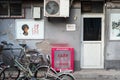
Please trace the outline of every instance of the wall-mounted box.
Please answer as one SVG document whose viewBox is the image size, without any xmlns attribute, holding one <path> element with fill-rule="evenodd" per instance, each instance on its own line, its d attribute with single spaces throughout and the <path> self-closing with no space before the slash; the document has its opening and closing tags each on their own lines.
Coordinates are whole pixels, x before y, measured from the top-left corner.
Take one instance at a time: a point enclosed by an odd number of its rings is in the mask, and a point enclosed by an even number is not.
<svg viewBox="0 0 120 80">
<path fill-rule="evenodd" d="M 51 55 L 52 59 L 52 67 L 57 71 L 63 70 L 64 71 L 68 70 L 73 71 L 74 69 L 74 48 L 70 47 L 52 47 L 52 51 Z"/>
<path fill-rule="evenodd" d="M 41 18 L 41 8 L 39 7 L 33 7 L 33 18 Z"/>
</svg>

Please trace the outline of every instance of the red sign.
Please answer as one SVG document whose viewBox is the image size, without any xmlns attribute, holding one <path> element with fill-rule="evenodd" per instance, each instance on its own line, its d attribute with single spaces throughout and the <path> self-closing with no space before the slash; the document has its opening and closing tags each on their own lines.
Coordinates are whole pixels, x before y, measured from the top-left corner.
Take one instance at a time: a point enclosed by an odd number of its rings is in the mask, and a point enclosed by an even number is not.
<svg viewBox="0 0 120 80">
<path fill-rule="evenodd" d="M 52 66 L 56 71 L 65 70 L 72 70 L 73 72 L 74 66 L 74 60 L 73 62 L 74 58 L 74 49 L 69 47 L 55 47 L 53 48 L 52 49 Z"/>
</svg>

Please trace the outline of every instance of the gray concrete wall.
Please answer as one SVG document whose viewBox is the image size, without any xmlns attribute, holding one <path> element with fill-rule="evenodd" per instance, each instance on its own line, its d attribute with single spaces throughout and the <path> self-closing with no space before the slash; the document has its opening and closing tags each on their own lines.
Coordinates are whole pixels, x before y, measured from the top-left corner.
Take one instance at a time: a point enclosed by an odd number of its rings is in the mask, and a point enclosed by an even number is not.
<svg viewBox="0 0 120 80">
<path fill-rule="evenodd" d="M 46 18 L 45 21 L 45 31 L 46 29 L 45 33 L 46 31 L 45 38 L 49 41 L 51 42 L 49 43 L 65 43 L 69 44 L 69 46 L 74 48 L 75 50 L 75 64 L 76 64 L 75 68 L 78 69 L 78 68 L 80 69 L 79 65 L 80 67 L 80 9 L 71 9 L 70 17 L 68 18 Z M 76 30 L 74 31 L 67 31 L 66 28 L 66 24 L 76 24 Z M 77 18 L 75 21 L 74 18 L 77 17 Z"/>
<path fill-rule="evenodd" d="M 80 68 L 80 24 L 81 26 L 80 19 L 81 12 L 80 9 L 80 4 L 78 3 L 77 2 L 75 6 L 77 6 L 77 7 L 70 9 L 70 17 L 68 18 L 49 18 L 43 17 L 43 9 L 42 12 L 42 18 L 39 20 L 43 20 L 44 18 L 44 25 L 45 39 L 41 40 L 30 40 L 26 39 L 22 40 L 16 40 L 15 35 L 16 35 L 15 30 L 15 20 L 17 19 L 0 19 L 0 41 L 6 40 L 7 41 L 13 43 L 15 47 L 19 47 L 19 43 L 24 43 L 28 45 L 28 48 L 32 49 L 36 49 L 41 51 L 46 54 L 50 54 L 51 52 L 51 45 L 49 44 L 56 43 L 67 43 L 69 46 L 74 48 L 75 52 L 75 70 L 79 70 Z M 28 3 L 24 5 L 25 9 L 25 19 L 32 19 L 31 6 L 32 5 Z M 74 31 L 67 31 L 66 28 L 66 24 L 75 24 L 76 26 L 76 30 Z M 8 53 L 7 55 L 9 55 Z"/>
<path fill-rule="evenodd" d="M 120 13 L 119 4 L 109 3 L 108 4 L 108 5 L 106 9 L 106 38 L 105 36 L 106 41 L 104 42 L 106 42 L 105 47 L 105 68 L 108 69 L 120 69 L 120 40 L 110 40 L 110 14 L 115 13 Z M 116 6 L 118 7 L 115 7 Z"/>
</svg>

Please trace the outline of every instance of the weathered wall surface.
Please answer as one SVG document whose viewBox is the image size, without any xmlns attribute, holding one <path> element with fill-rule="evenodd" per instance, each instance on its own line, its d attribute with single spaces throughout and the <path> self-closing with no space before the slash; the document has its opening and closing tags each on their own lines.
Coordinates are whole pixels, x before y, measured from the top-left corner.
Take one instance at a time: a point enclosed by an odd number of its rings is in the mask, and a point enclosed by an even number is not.
<svg viewBox="0 0 120 80">
<path fill-rule="evenodd" d="M 76 70 L 80 69 L 80 24 L 81 26 L 80 20 L 81 10 L 80 12 L 80 6 L 78 6 L 79 8 L 74 8 L 70 10 L 70 17 L 68 18 L 49 18 L 43 17 L 43 11 L 42 14 L 42 18 L 39 20 L 44 20 L 44 31 L 45 35 L 43 36 L 46 37 L 42 40 L 31 40 L 33 39 L 29 40 L 24 39 L 22 40 L 17 40 L 15 36 L 16 35 L 15 24 L 15 20 L 17 19 L 0 19 L 0 41 L 1 41 L 5 40 L 14 44 L 14 47 L 20 47 L 19 44 L 20 43 L 24 43 L 28 45 L 28 48 L 32 49 L 36 49 L 41 51 L 46 54 L 50 54 L 51 52 L 51 45 L 49 44 L 60 43 L 64 43 L 69 45 L 69 46 L 74 48 L 75 50 L 75 68 Z M 27 3 L 27 5 L 25 5 L 25 19 L 33 19 L 32 17 L 31 4 Z M 66 28 L 66 24 L 75 24 L 76 26 L 76 30 L 74 31 L 67 31 Z M 78 3 L 76 4 L 78 5 Z M 8 53 L 7 55 L 9 55 Z"/>
<path fill-rule="evenodd" d="M 70 18 L 49 18 L 51 19 L 47 18 L 45 20 L 45 31 L 46 29 L 45 33 L 46 32 L 45 36 L 46 34 L 45 38 L 51 42 L 49 43 L 63 43 L 67 44 L 66 43 L 71 47 L 75 48 L 75 61 L 76 67 L 79 67 L 80 65 L 80 10 L 78 9 L 71 9 L 71 11 Z M 74 31 L 67 31 L 66 28 L 66 24 L 76 24 L 76 30 Z M 77 17 L 77 18 L 75 21 L 74 18 Z M 50 21 L 47 20 L 49 19 Z"/>
<path fill-rule="evenodd" d="M 106 41 L 105 48 L 105 68 L 108 69 L 120 69 L 120 41 L 118 40 L 110 40 L 110 24 L 111 14 L 116 13 L 120 14 L 118 13 L 120 13 L 120 9 L 118 8 L 120 8 L 119 4 L 108 3 L 107 7 L 108 7 L 110 8 L 106 8 L 106 34 L 105 41 L 106 39 L 105 43 Z"/>
</svg>

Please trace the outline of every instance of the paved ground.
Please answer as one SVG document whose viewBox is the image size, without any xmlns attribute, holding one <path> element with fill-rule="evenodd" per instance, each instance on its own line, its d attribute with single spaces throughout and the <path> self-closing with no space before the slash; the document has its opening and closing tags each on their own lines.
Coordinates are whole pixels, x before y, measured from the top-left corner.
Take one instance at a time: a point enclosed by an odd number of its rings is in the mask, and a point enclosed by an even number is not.
<svg viewBox="0 0 120 80">
<path fill-rule="evenodd" d="M 80 71 L 76 71 L 72 74 L 75 76 L 76 80 L 120 80 L 120 69 L 119 71 L 117 70 L 82 70 Z"/>
<path fill-rule="evenodd" d="M 82 70 L 78 71 L 75 71 L 73 74 L 76 80 L 120 80 L 120 70 Z M 11 80 L 11 79 L 10 78 L 10 80 Z"/>
</svg>

